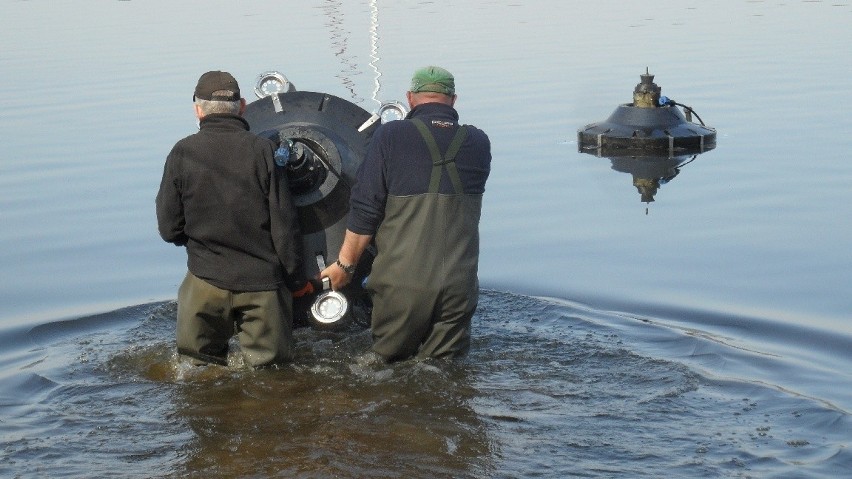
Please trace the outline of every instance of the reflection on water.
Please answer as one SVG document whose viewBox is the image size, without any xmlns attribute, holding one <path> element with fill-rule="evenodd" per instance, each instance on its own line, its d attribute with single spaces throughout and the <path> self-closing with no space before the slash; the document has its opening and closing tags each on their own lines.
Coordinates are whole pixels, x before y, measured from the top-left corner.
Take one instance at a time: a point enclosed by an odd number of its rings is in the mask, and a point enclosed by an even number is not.
<svg viewBox="0 0 852 479">
<path fill-rule="evenodd" d="M 173 473 L 177 477 L 237 477 L 250 470 L 253 476 L 267 477 L 484 477 L 489 454 L 485 430 L 467 402 L 473 396 L 465 368 L 452 365 L 418 363 L 387 366 L 361 356 L 370 346 L 369 332 L 353 330 L 345 334 L 312 331 L 305 328 L 296 331 L 298 347 L 294 364 L 275 370 L 248 371 L 231 359 L 229 368 L 215 366 L 195 368 L 172 357 L 145 370 L 150 380 L 175 384 L 172 400 L 177 414 L 194 435 L 188 460 Z"/>
<path fill-rule="evenodd" d="M 338 334 L 298 328 L 296 361 L 278 369 L 250 370 L 234 359 L 229 366 L 194 367 L 178 359 L 174 349 L 175 303 L 157 303 L 35 328 L 2 354 L 7 373 L 0 381 L 4 463 L 0 464 L 0 475 L 12 477 L 94 477 L 118 473 L 119 477 L 533 477 L 659 477 L 662 472 L 673 477 L 783 476 L 834 477 L 852 465 L 846 442 L 850 425 L 847 411 L 768 382 L 728 376 L 724 364 L 750 354 L 783 374 L 784 362 L 763 353 L 735 350 L 709 333 L 684 332 L 599 311 L 493 291 L 483 291 L 471 357 L 461 362 L 406 362 L 386 366 L 364 355 L 370 344 L 369 332 L 360 328 Z M 654 356 L 642 351 L 640 343 L 659 345 Z M 688 362 L 673 359 L 689 348 Z"/>
<path fill-rule="evenodd" d="M 632 184 L 640 195 L 640 201 L 647 204 L 655 201 L 655 197 L 660 187 L 672 181 L 680 172 L 682 167 L 695 160 L 699 155 L 677 156 L 672 157 L 658 156 L 609 157 L 613 170 L 632 175 Z M 646 215 L 648 210 L 646 206 Z"/>
<path fill-rule="evenodd" d="M 356 91 L 356 83 L 355 78 L 362 74 L 361 65 L 357 55 L 350 51 L 351 32 L 347 30 L 343 8 L 343 2 L 339 0 L 325 0 L 324 4 L 320 7 L 327 17 L 325 24 L 329 34 L 333 53 L 339 62 L 339 72 L 336 76 L 350 95 L 348 99 L 357 104 L 363 103 L 363 99 Z"/>
<path fill-rule="evenodd" d="M 260 477 L 486 477 L 483 462 L 490 457 L 485 429 L 467 402 L 472 394 L 463 375 L 429 366 L 384 369 L 323 362 L 275 371 L 266 371 L 199 380 L 182 386 L 176 396 L 178 414 L 186 420 L 194 435 L 192 456 L 176 475 L 180 477 L 234 477 L 248 470 Z"/>
</svg>

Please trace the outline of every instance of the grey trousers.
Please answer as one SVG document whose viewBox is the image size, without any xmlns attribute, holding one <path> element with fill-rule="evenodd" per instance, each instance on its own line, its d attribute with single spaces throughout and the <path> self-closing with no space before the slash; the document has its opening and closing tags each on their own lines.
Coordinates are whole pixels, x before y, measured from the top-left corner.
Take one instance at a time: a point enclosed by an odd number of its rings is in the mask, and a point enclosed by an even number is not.
<svg viewBox="0 0 852 479">
<path fill-rule="evenodd" d="M 235 332 L 246 363 L 255 368 L 289 360 L 293 350 L 292 323 L 292 298 L 286 288 L 274 291 L 234 292 L 218 288 L 188 272 L 178 291 L 177 332 L 177 352 L 204 362 L 227 364 L 228 342 Z"/>
</svg>

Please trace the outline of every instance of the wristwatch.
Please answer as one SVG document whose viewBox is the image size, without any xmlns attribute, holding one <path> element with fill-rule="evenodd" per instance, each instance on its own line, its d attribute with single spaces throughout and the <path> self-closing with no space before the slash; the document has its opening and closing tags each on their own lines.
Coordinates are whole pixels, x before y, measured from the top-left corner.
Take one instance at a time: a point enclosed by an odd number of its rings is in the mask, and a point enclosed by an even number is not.
<svg viewBox="0 0 852 479">
<path fill-rule="evenodd" d="M 343 263 L 338 259 L 336 261 L 336 265 L 342 269 L 343 271 L 349 275 L 353 275 L 355 271 L 356 267 L 356 265 L 355 264 L 347 265 Z"/>
</svg>

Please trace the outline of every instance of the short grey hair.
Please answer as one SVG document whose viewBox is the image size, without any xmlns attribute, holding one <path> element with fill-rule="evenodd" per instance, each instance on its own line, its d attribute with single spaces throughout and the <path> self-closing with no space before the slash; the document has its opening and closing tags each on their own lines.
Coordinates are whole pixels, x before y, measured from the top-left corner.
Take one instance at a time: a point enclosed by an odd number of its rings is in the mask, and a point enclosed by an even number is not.
<svg viewBox="0 0 852 479">
<path fill-rule="evenodd" d="M 229 114 L 238 115 L 240 110 L 241 105 L 241 101 L 219 101 L 207 100 L 196 98 L 195 102 L 201 109 L 203 115 L 216 114 Z"/>
</svg>

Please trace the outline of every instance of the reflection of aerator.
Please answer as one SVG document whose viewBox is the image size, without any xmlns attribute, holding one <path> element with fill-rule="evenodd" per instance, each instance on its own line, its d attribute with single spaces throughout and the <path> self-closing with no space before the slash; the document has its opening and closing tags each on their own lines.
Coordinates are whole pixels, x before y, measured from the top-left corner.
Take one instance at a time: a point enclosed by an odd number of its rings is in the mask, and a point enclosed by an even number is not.
<svg viewBox="0 0 852 479">
<path fill-rule="evenodd" d="M 583 152 L 594 153 L 600 156 L 650 155 L 661 155 L 674 156 L 701 153 L 715 148 L 716 130 L 706 126 L 693 109 L 662 96 L 660 87 L 653 82 L 654 75 L 649 74 L 646 68 L 646 74 L 640 75 L 641 81 L 633 90 L 634 103 L 619 105 L 606 121 L 589 124 L 578 131 L 578 148 Z M 701 124 L 691 122 L 693 113 Z M 684 108 L 685 116 L 678 107 Z"/>
<path fill-rule="evenodd" d="M 640 200 L 645 203 L 655 202 L 655 197 L 660 187 L 674 179 L 680 172 L 682 167 L 695 160 L 698 155 L 672 157 L 660 156 L 633 156 L 611 157 L 612 170 L 631 174 L 633 178 L 632 184 L 640 195 Z"/>
<path fill-rule="evenodd" d="M 316 262 L 304 261 L 303 278 L 314 279 L 301 297 L 293 298 L 297 325 L 308 324 L 325 329 L 334 329 L 349 323 L 352 318 L 360 322 L 369 317 L 370 301 L 362 286 L 362 281 L 370 272 L 374 255 L 369 247 L 356 267 L 351 283 L 337 293 L 332 291 L 316 279 L 326 264 L 336 260 L 345 234 L 350 192 L 355 182 L 358 168 L 365 158 L 369 141 L 380 122 L 405 116 L 404 106 L 396 115 L 372 114 L 352 103 L 330 94 L 298 91 L 280 72 L 266 72 L 260 76 L 256 90 L 259 99 L 247 105 L 244 116 L 253 132 L 274 141 L 278 145 L 275 155 L 276 165 L 286 168 L 289 187 L 297 210 L 305 258 L 317 258 Z"/>
</svg>

